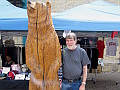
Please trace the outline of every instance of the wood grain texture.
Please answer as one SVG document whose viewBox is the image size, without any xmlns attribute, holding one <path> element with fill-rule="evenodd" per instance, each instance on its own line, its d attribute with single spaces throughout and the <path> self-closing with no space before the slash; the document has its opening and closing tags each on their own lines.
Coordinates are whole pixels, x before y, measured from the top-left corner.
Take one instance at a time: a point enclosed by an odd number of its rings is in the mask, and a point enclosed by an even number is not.
<svg viewBox="0 0 120 90">
<path fill-rule="evenodd" d="M 26 57 L 26 63 L 28 67 L 31 71 L 31 76 L 29 84 L 29 90 L 60 90 L 59 84 L 58 69 L 60 68 L 61 64 L 61 50 L 59 40 L 54 28 L 51 15 L 51 3 L 49 2 L 44 3 L 38 2 L 31 2 L 31 4 L 28 4 L 27 15 L 28 13 L 28 33 L 25 47 Z"/>
</svg>

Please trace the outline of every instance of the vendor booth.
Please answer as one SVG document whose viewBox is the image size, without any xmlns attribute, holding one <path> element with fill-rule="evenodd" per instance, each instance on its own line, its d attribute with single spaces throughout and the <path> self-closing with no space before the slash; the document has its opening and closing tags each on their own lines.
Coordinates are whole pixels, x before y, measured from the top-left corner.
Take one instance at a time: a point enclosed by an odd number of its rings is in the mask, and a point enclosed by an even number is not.
<svg viewBox="0 0 120 90">
<path fill-rule="evenodd" d="M 110 36 L 111 38 L 112 31 L 116 31 L 119 33 L 114 37 L 117 37 L 117 40 L 119 40 L 119 45 L 118 45 L 120 48 L 120 6 L 118 6 L 114 4 L 106 2 L 102 0 L 97 0 L 97 1 L 87 4 L 82 5 L 69 9 L 69 10 L 53 14 L 52 15 L 53 23 L 56 31 L 59 37 L 61 45 L 65 45 L 65 39 L 63 38 L 63 34 L 64 30 L 71 30 L 71 31 L 76 33 L 78 37 L 78 42 L 76 43 L 80 46 L 84 45 L 83 46 L 84 49 L 87 50 L 89 45 L 89 42 L 91 39 L 94 44 L 93 48 L 95 48 L 97 46 L 97 42 L 98 40 L 102 40 L 106 43 L 107 40 Z M 12 5 L 6 0 L 1 0 L 0 3 L 0 12 L 4 12 L 0 14 L 0 27 L 1 43 L 0 43 L 2 50 L 2 63 L 5 63 L 5 57 L 6 55 L 10 55 L 13 59 L 14 62 L 21 65 L 21 64 L 25 64 L 25 43 L 27 35 L 28 27 L 28 23 L 27 10 L 20 8 L 16 7 Z M 119 58 L 119 54 L 117 54 L 115 59 L 118 58 Z M 118 47 L 116 52 L 119 53 L 119 50 Z M 105 49 L 103 50 L 106 50 L 106 46 L 104 46 Z M 103 56 L 102 58 L 107 58 Z M 13 42 L 9 41 L 12 40 Z M 64 46 L 60 47 L 63 48 L 63 47 Z M 89 54 L 89 49 L 88 52 Z M 28 86 L 28 81 L 27 84 Z"/>
</svg>

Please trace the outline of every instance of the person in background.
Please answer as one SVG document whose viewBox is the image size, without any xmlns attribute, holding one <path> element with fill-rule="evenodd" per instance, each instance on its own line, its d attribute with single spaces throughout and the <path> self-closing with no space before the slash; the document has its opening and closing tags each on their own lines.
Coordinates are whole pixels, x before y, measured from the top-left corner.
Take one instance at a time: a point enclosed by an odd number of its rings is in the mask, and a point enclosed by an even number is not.
<svg viewBox="0 0 120 90">
<path fill-rule="evenodd" d="M 6 61 L 4 66 L 7 67 L 11 67 L 12 63 L 13 65 L 14 63 L 11 58 L 10 56 L 6 56 Z"/>
<path fill-rule="evenodd" d="M 66 43 L 67 47 L 63 49 L 62 54 L 62 59 L 63 73 L 62 88 L 62 90 L 85 90 L 85 87 L 87 75 L 87 65 L 91 63 L 90 62 L 88 58 L 87 54 L 85 50 L 77 46 L 76 47 L 77 38 L 75 33 L 71 32 L 67 34 L 66 37 Z M 81 81 L 81 77 L 82 75 L 82 79 Z"/>
</svg>

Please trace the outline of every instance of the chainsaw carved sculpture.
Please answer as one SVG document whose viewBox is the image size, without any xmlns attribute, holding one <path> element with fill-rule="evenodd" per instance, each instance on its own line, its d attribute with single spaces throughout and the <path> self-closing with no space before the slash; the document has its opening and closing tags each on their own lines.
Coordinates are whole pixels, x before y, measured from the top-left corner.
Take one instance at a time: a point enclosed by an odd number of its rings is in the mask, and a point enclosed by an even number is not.
<svg viewBox="0 0 120 90">
<path fill-rule="evenodd" d="M 31 75 L 29 83 L 29 90 L 60 90 L 59 84 L 58 69 L 60 68 L 61 64 L 61 50 L 59 40 L 54 28 L 51 15 L 51 3 L 49 2 L 44 3 L 38 2 L 34 2 L 28 1 L 28 7 L 27 11 L 28 17 L 28 33 L 25 47 L 26 57 L 26 63 L 28 67 L 31 71 Z"/>
</svg>

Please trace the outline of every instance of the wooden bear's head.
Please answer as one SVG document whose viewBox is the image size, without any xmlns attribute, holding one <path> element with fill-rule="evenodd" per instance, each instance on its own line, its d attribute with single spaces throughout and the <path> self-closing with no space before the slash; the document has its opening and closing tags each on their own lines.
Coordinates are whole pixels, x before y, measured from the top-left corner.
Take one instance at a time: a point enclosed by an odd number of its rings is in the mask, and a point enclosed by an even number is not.
<svg viewBox="0 0 120 90">
<path fill-rule="evenodd" d="M 38 24 L 42 23 L 45 24 L 43 23 L 47 24 L 45 25 L 50 24 L 51 18 L 52 20 L 51 15 L 51 3 L 49 1 L 45 3 L 41 2 L 36 1 L 38 2 L 36 2 L 28 1 L 27 8 L 28 19 L 30 23 L 38 23 Z"/>
</svg>

